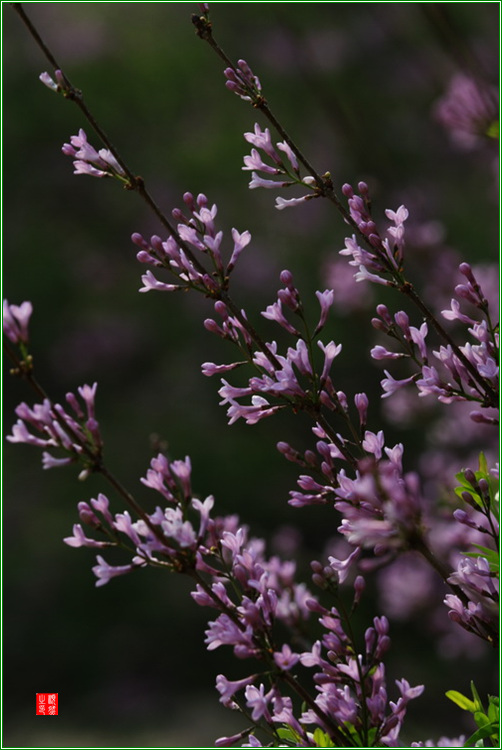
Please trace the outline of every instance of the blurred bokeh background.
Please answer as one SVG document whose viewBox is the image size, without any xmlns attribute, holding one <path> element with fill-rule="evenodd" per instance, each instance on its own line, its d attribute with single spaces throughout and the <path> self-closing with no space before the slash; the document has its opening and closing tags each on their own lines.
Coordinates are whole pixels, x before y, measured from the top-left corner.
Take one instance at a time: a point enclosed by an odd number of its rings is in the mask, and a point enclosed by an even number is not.
<svg viewBox="0 0 502 750">
<path fill-rule="evenodd" d="M 238 423 L 229 428 L 217 394 L 218 382 L 200 375 L 202 361 L 231 361 L 232 351 L 205 331 L 201 321 L 212 314 L 210 303 L 193 295 L 138 294 L 141 272 L 129 235 L 160 233 L 160 226 L 137 197 L 111 182 L 73 176 L 71 163 L 60 147 L 83 126 L 96 144 L 76 107 L 49 92 L 37 79 L 48 65 L 9 4 L 3 3 L 4 295 L 10 302 L 33 301 L 32 346 L 38 376 L 57 401 L 80 384 L 98 381 L 98 411 L 110 467 L 149 509 L 158 501 L 140 484 L 158 439 L 166 441 L 172 457 L 192 456 L 195 489 L 202 495 L 215 494 L 220 514 L 236 512 L 279 553 L 288 528 L 300 527 L 303 547 L 296 552 L 300 573 L 308 578 L 308 560 L 319 556 L 335 535 L 337 522 L 329 510 L 293 510 L 286 503 L 298 472 L 274 450 L 278 439 L 306 449 L 310 443 L 309 424 L 301 418 L 283 414 L 250 428 Z M 497 188 L 493 149 L 481 140 L 459 145 L 434 114 L 454 75 L 463 72 L 495 85 L 498 66 L 498 3 L 212 3 L 215 36 L 232 59 L 245 58 L 260 78 L 273 110 L 321 173 L 329 169 L 336 185 L 366 179 L 372 191 L 375 217 L 403 203 L 410 209 L 409 271 L 441 310 L 457 280 L 453 270 L 461 259 L 483 266 L 487 285 L 497 286 L 491 262 L 495 256 Z M 437 493 L 446 467 L 457 469 L 489 440 L 483 429 L 458 443 L 459 432 L 431 405 L 401 403 L 380 413 L 380 372 L 368 355 L 376 336 L 368 321 L 378 300 L 402 307 L 400 302 L 362 284 L 344 296 L 349 282 L 337 262 L 347 228 L 331 206 L 315 200 L 292 211 L 276 212 L 273 191 L 249 191 L 241 157 L 250 151 L 242 136 L 259 119 L 252 109 L 225 89 L 221 63 L 195 34 L 190 19 L 196 3 L 26 3 L 26 10 L 114 143 L 166 212 L 180 205 L 183 191 L 205 192 L 219 207 L 220 228 L 249 229 L 254 237 L 235 274 L 234 296 L 254 320 L 275 298 L 280 270 L 290 268 L 306 300 L 328 285 L 339 286 L 338 302 L 325 336 L 345 345 L 337 364 L 338 387 L 352 393 L 364 390 L 373 398 L 370 417 L 375 428 L 384 425 L 388 444 L 405 441 L 407 468 L 420 468 L 431 493 Z M 149 569 L 95 589 L 92 550 L 73 550 L 61 543 L 77 519 L 76 504 L 107 490 L 98 476 L 79 484 L 72 468 L 42 472 L 38 450 L 4 443 L 4 747 L 183 747 L 211 745 L 215 738 L 243 726 L 238 717 L 219 706 L 214 686 L 216 673 L 235 679 L 247 673 L 223 649 L 206 653 L 203 634 L 210 612 L 193 604 L 188 583 Z M 491 654 L 449 631 L 440 588 L 435 598 L 395 617 L 389 677 L 427 683 L 427 693 L 411 708 L 406 737 L 413 739 L 470 731 L 443 695 L 451 687 L 466 692 L 473 677 L 481 690 L 493 690 L 494 666 Z M 21 382 L 5 379 L 4 412 L 8 432 L 16 403 L 33 398 Z M 35 692 L 59 692 L 59 718 L 35 720 Z M 385 584 L 376 580 L 360 617 L 370 619 L 385 606 Z M 261 321 L 265 338 L 277 337 L 272 323 Z M 108 492 L 117 512 L 123 503 Z"/>
</svg>

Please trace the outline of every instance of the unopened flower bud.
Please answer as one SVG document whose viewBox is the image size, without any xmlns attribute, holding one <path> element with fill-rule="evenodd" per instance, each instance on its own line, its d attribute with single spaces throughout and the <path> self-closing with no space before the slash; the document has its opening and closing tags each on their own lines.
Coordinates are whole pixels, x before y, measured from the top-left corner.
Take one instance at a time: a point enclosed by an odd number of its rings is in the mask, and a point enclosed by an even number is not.
<svg viewBox="0 0 502 750">
<path fill-rule="evenodd" d="M 283 270 L 280 274 L 280 279 L 281 281 L 285 286 L 289 288 L 293 287 L 293 277 L 290 271 L 288 270 Z"/>
<path fill-rule="evenodd" d="M 469 264 L 465 262 L 461 263 L 459 267 L 459 271 L 472 283 L 470 284 L 476 284 L 476 280 L 473 274 L 470 264 Z"/>
<path fill-rule="evenodd" d="M 318 561 L 315 560 L 311 561 L 310 566 L 314 573 L 321 573 L 323 569 L 323 565 Z"/>
<path fill-rule="evenodd" d="M 131 236 L 131 241 L 138 246 L 145 250 L 149 248 L 148 244 L 145 240 L 140 233 L 134 232 Z"/>
<path fill-rule="evenodd" d="M 466 469 L 464 473 L 465 479 L 473 486 L 477 485 L 476 484 L 476 478 L 474 472 L 470 469 Z"/>
<path fill-rule="evenodd" d="M 391 316 L 386 305 L 380 303 L 376 308 L 377 313 L 382 319 L 389 327 L 393 325 L 393 321 Z"/>
<path fill-rule="evenodd" d="M 489 487 L 488 483 L 485 478 L 480 478 L 478 484 L 481 491 L 483 495 L 487 495 L 489 492 Z"/>
<path fill-rule="evenodd" d="M 354 606 L 358 604 L 360 600 L 362 594 L 365 589 L 366 585 L 364 577 L 362 575 L 358 575 L 355 579 L 353 584 L 355 593 L 354 598 L 354 603 L 353 601 Z"/>
<path fill-rule="evenodd" d="M 223 301 L 219 300 L 217 301 L 216 301 L 214 306 L 215 312 L 217 312 L 225 321 L 228 317 L 228 310 L 226 305 Z"/>
<path fill-rule="evenodd" d="M 462 499 L 469 505 L 475 508 L 477 507 L 477 505 L 473 497 L 469 492 L 465 491 L 464 490 L 461 494 Z"/>
</svg>

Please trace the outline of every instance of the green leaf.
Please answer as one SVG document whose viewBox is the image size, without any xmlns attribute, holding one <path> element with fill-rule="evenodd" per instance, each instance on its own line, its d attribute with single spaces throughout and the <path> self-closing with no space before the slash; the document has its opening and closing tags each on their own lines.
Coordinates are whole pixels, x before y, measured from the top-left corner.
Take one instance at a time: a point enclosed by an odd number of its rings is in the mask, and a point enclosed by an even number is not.
<svg viewBox="0 0 502 750">
<path fill-rule="evenodd" d="M 494 723 L 498 724 L 499 718 L 499 701 L 498 697 L 490 696 L 489 697 L 488 716 L 490 720 Z"/>
<path fill-rule="evenodd" d="M 446 697 L 447 697 L 461 708 L 470 712 L 473 713 L 475 712 L 477 708 L 476 704 L 466 697 L 457 691 L 451 690 L 446 692 Z"/>
<path fill-rule="evenodd" d="M 466 480 L 464 474 L 464 470 L 454 475 L 456 476 L 455 477 L 460 483 L 464 488 L 471 489 L 472 485 Z"/>
<path fill-rule="evenodd" d="M 290 741 L 296 744 L 299 738 L 297 733 L 289 727 L 281 727 L 276 730 L 278 735 L 281 739 Z"/>
<path fill-rule="evenodd" d="M 331 748 L 335 746 L 327 734 L 325 733 L 318 727 L 314 732 L 313 737 L 315 743 L 317 747 L 326 748 Z"/>
<path fill-rule="evenodd" d="M 486 135 L 490 138 L 497 140 L 499 139 L 499 121 L 495 119 L 488 127 L 486 131 Z"/>
<path fill-rule="evenodd" d="M 472 496 L 473 500 L 479 507 L 484 508 L 483 503 L 481 498 L 479 494 L 469 485 L 462 485 L 454 489 L 455 494 L 465 503 L 465 501 L 462 497 L 462 493 L 466 491 Z"/>
<path fill-rule="evenodd" d="M 488 716 L 483 712 L 481 711 L 476 711 L 474 714 L 474 719 L 477 726 L 481 728 L 490 723 Z"/>
<path fill-rule="evenodd" d="M 470 685 L 473 698 L 476 705 L 476 711 L 483 711 L 483 705 L 474 683 L 475 682 L 471 681 Z"/>
<path fill-rule="evenodd" d="M 481 740 L 492 735 L 496 736 L 497 729 L 497 725 L 490 723 L 479 729 L 468 739 L 464 745 L 464 747 L 469 747 L 473 742 L 477 746 L 483 747 L 483 744 L 476 744 L 483 741 Z"/>
<path fill-rule="evenodd" d="M 485 475 L 489 473 L 488 470 L 488 466 L 486 457 L 482 451 L 479 456 L 479 470 Z"/>
</svg>

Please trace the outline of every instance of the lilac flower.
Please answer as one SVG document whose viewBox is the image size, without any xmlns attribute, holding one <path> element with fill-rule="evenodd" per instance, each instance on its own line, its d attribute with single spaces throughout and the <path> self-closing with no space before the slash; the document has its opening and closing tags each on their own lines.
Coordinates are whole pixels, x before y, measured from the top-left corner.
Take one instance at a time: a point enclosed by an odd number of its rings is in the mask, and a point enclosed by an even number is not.
<svg viewBox="0 0 502 750">
<path fill-rule="evenodd" d="M 226 273 L 229 274 L 233 269 L 242 250 L 248 245 L 251 240 L 251 234 L 246 230 L 240 234 L 235 228 L 232 228 L 232 237 L 234 242 L 234 246 L 232 254 L 226 269 Z"/>
<path fill-rule="evenodd" d="M 228 680 L 224 675 L 221 674 L 216 677 L 216 687 L 220 695 L 220 702 L 227 707 L 231 707 L 236 704 L 232 700 L 233 695 L 238 691 L 251 684 L 255 680 L 255 675 L 250 676 L 241 680 L 233 681 Z"/>
<path fill-rule="evenodd" d="M 428 328 L 426 323 L 424 322 L 419 329 L 413 326 L 409 328 L 411 339 L 416 346 L 418 347 L 420 355 L 425 363 L 427 360 L 427 350 L 425 340 L 428 332 Z"/>
<path fill-rule="evenodd" d="M 334 298 L 334 294 L 333 290 L 325 290 L 324 292 L 316 291 L 316 296 L 318 300 L 321 307 L 321 315 L 318 323 L 316 327 L 314 332 L 314 336 L 318 334 L 326 324 L 328 313 L 333 303 Z"/>
<path fill-rule="evenodd" d="M 260 177 L 256 172 L 252 172 L 252 178 L 249 184 L 249 189 L 263 188 L 268 189 L 282 188 L 294 184 L 289 181 L 284 181 L 268 180 Z"/>
<path fill-rule="evenodd" d="M 163 531 L 166 536 L 175 540 L 181 548 L 195 548 L 197 541 L 197 536 L 190 522 L 184 520 L 184 516 L 180 507 L 174 508 L 167 508 L 164 512 L 164 519 L 160 524 Z"/>
<path fill-rule="evenodd" d="M 102 514 L 109 525 L 113 525 L 113 518 L 110 512 L 109 507 L 109 500 L 103 493 L 99 493 L 97 499 L 91 499 L 90 503 L 93 509 L 98 512 Z"/>
<path fill-rule="evenodd" d="M 294 336 L 300 336 L 300 332 L 287 320 L 282 311 L 282 305 L 280 299 L 268 306 L 265 311 L 261 313 L 262 316 L 277 323 Z"/>
<path fill-rule="evenodd" d="M 242 745 L 242 747 L 263 747 L 262 743 L 252 734 L 250 734 L 248 738 L 249 742 Z"/>
<path fill-rule="evenodd" d="M 59 404 L 54 405 L 46 398 L 42 404 L 35 404 L 32 410 L 24 402 L 15 408 L 16 413 L 20 418 L 12 429 L 12 435 L 7 436 L 8 442 L 22 442 L 40 447 L 54 447 L 63 449 L 68 455 L 63 458 L 71 460 L 61 461 L 47 452 L 43 454 L 43 468 L 52 468 L 70 463 L 84 456 L 91 461 L 100 457 L 102 442 L 98 423 L 94 417 L 94 401 L 97 384 L 79 389 L 79 393 L 84 396 L 87 409 L 87 420 L 79 406 L 76 419 Z M 76 404 L 76 397 L 72 394 L 67 394 L 67 400 L 71 403 Z M 32 434 L 28 429 L 26 423 L 40 433 L 41 437 Z M 86 473 L 80 475 L 85 479 Z M 82 413 L 82 418 L 77 415 Z"/>
<path fill-rule="evenodd" d="M 372 253 L 360 247 L 354 234 L 352 237 L 345 238 L 345 248 L 338 252 L 340 255 L 351 256 L 353 259 L 349 261 L 349 265 L 356 266 L 360 268 L 363 266 L 378 271 L 383 271 L 384 269 L 382 265 L 377 260 L 376 256 Z"/>
<path fill-rule="evenodd" d="M 97 381 L 91 386 L 86 384 L 78 387 L 78 392 L 85 404 L 87 409 L 87 413 L 88 419 L 94 419 L 95 415 L 95 400 L 97 388 Z"/>
<path fill-rule="evenodd" d="M 297 664 L 299 660 L 299 655 L 293 652 L 288 644 L 283 644 L 281 651 L 277 652 L 274 652 L 273 657 L 276 664 L 281 670 L 287 671 Z"/>
<path fill-rule="evenodd" d="M 101 542 L 86 537 L 80 524 L 73 524 L 73 536 L 64 538 L 63 541 L 68 545 L 72 547 L 79 547 L 83 546 L 90 547 L 105 547 L 110 546 L 110 542 Z"/>
<path fill-rule="evenodd" d="M 320 341 L 318 341 L 317 344 L 324 354 L 324 360 L 323 367 L 321 375 L 321 382 L 324 383 L 328 377 L 331 366 L 335 358 L 338 356 L 342 349 L 342 344 L 336 344 L 332 341 L 325 345 Z"/>
<path fill-rule="evenodd" d="M 276 144 L 278 148 L 285 153 L 291 165 L 294 172 L 299 173 L 299 167 L 298 160 L 295 154 L 287 142 L 282 142 Z"/>
<path fill-rule="evenodd" d="M 366 424 L 368 405 L 369 407 L 369 401 L 367 395 L 364 393 L 358 393 L 354 395 L 354 402 L 359 413 L 360 423 L 361 427 Z"/>
<path fill-rule="evenodd" d="M 18 306 L 9 304 L 7 300 L 3 300 L 3 331 L 12 343 L 28 343 L 28 328 L 29 320 L 33 310 L 31 302 L 27 301 Z"/>
<path fill-rule="evenodd" d="M 121 514 L 116 514 L 113 525 L 116 530 L 128 536 L 134 544 L 135 546 L 139 546 L 141 542 L 128 510 Z"/>
<path fill-rule="evenodd" d="M 366 431 L 363 439 L 362 446 L 367 452 L 373 454 L 378 461 L 381 458 L 385 440 L 384 435 L 382 429 L 376 434 L 370 431 Z"/>
<path fill-rule="evenodd" d="M 281 197 L 276 197 L 276 206 L 275 206 L 278 210 L 282 210 L 286 208 L 296 206 L 316 196 L 308 194 L 298 198 L 289 199 L 285 199 Z"/>
<path fill-rule="evenodd" d="M 257 395 L 252 396 L 250 405 L 241 405 L 232 398 L 224 397 L 220 404 L 230 404 L 227 413 L 229 420 L 229 426 L 242 417 L 246 423 L 250 425 L 255 424 L 262 419 L 277 412 L 283 406 L 273 406 L 264 398 Z M 223 387 L 219 392 L 222 396 Z"/>
<path fill-rule="evenodd" d="M 256 174 L 255 170 L 270 174 L 277 175 L 282 173 L 282 170 L 277 167 L 272 166 L 263 161 L 261 155 L 257 149 L 253 148 L 251 151 L 250 155 L 244 156 L 244 162 L 245 166 L 241 168 L 244 171 L 252 171 L 252 178 L 254 179 Z M 277 187 L 279 183 L 271 181 Z"/>
<path fill-rule="evenodd" d="M 460 312 L 460 306 L 459 302 L 455 299 L 451 299 L 451 310 L 442 310 L 441 314 L 445 319 L 450 320 L 458 320 L 469 325 L 476 323 L 473 319 L 466 315 Z"/>
<path fill-rule="evenodd" d="M 142 293 L 152 291 L 165 291 L 169 292 L 174 291 L 178 291 L 184 288 L 183 286 L 165 283 L 166 282 L 161 282 L 157 279 L 155 277 L 149 269 L 141 278 L 143 285 L 138 291 Z"/>
<path fill-rule="evenodd" d="M 57 468 L 74 463 L 76 459 L 73 457 L 56 458 L 47 452 L 44 451 L 42 454 L 42 468 L 45 470 L 53 468 Z"/>
<path fill-rule="evenodd" d="M 355 282 L 365 281 L 369 281 L 381 285 L 390 286 L 394 283 L 390 281 L 383 278 L 377 274 L 370 272 L 366 266 L 361 265 L 358 272 L 354 276 Z"/>
<path fill-rule="evenodd" d="M 382 398 L 387 398 L 392 395 L 399 389 L 404 387 L 410 383 L 414 380 L 413 376 L 404 379 L 398 380 L 394 379 L 390 373 L 386 370 L 383 371 L 387 377 L 380 382 L 384 391 Z M 424 367 L 422 372 L 431 369 Z M 417 386 L 418 388 L 419 381 L 417 381 Z"/>
<path fill-rule="evenodd" d="M 259 688 L 253 685 L 247 686 L 245 691 L 246 703 L 248 707 L 252 712 L 252 720 L 256 722 L 263 716 L 269 723 L 271 720 L 271 716 L 268 708 L 268 704 L 273 694 L 273 689 L 266 694 L 265 693 L 265 687 L 261 683 Z"/>
<path fill-rule="evenodd" d="M 338 581 L 341 585 L 345 581 L 351 569 L 352 565 L 359 557 L 361 553 L 360 548 L 356 548 L 345 560 L 340 560 L 332 556 L 328 558 L 332 569 L 336 571 L 338 577 Z"/>
<path fill-rule="evenodd" d="M 256 651 L 253 641 L 253 630 L 249 625 L 242 629 L 226 614 L 222 613 L 215 621 L 209 622 L 209 627 L 206 633 L 206 637 L 205 641 L 208 650 L 213 650 L 223 645 L 230 645 L 234 647 L 234 653 L 239 656 L 246 658 L 253 655 Z"/>
<path fill-rule="evenodd" d="M 281 162 L 280 158 L 275 149 L 272 143 L 271 135 L 269 129 L 262 130 L 259 124 L 257 122 L 254 127 L 254 133 L 248 132 L 244 133 L 245 140 L 257 148 L 262 150 L 279 165 Z"/>
<path fill-rule="evenodd" d="M 126 574 L 130 572 L 137 567 L 139 563 L 134 563 L 123 566 L 110 566 L 99 554 L 96 559 L 99 564 L 92 568 L 93 572 L 98 580 L 96 582 L 96 587 L 102 586 L 108 583 L 112 578 Z"/>
</svg>

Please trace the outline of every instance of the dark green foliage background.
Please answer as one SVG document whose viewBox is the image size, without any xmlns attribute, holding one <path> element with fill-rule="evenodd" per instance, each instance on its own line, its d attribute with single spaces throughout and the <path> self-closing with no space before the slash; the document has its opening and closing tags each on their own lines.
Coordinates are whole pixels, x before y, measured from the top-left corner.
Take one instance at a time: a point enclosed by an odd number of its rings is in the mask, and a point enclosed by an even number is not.
<svg viewBox="0 0 502 750">
<path fill-rule="evenodd" d="M 202 320 L 213 313 L 210 304 L 193 296 L 137 295 L 141 273 L 129 235 L 160 233 L 160 227 L 137 198 L 111 182 L 72 176 L 71 163 L 59 149 L 82 126 L 97 144 L 76 108 L 48 91 L 36 78 L 48 66 L 7 3 L 3 3 L 4 123 L 4 295 L 14 304 L 30 298 L 35 309 L 31 331 L 37 373 L 58 401 L 83 382 L 99 381 L 98 408 L 109 465 L 150 509 L 157 499 L 138 483 L 152 457 L 151 435 L 167 440 L 172 457 L 192 456 L 195 488 L 203 495 L 215 493 L 219 513 L 238 512 L 257 534 L 269 538 L 281 525 L 300 525 L 310 555 L 316 557 L 337 526 L 330 512 L 292 510 L 285 501 L 298 472 L 273 449 L 280 438 L 307 447 L 310 427 L 302 418 L 284 415 L 251 428 L 238 424 L 229 429 L 217 399 L 217 382 L 200 375 L 201 361 L 231 361 L 232 351 L 202 328 Z M 80 485 L 71 469 L 41 473 L 39 453 L 29 447 L 5 444 L 4 533 L 5 746 L 202 746 L 243 724 L 219 705 L 213 686 L 217 672 L 237 679 L 248 666 L 233 661 L 223 649 L 207 654 L 202 635 L 210 612 L 192 603 L 187 583 L 148 570 L 94 589 L 92 550 L 72 550 L 60 542 L 77 519 L 76 503 L 107 490 L 97 476 Z M 457 68 L 455 52 L 466 44 L 494 77 L 497 63 L 498 3 L 212 3 L 216 37 L 233 59 L 244 57 L 260 77 L 273 110 L 320 171 L 330 170 L 336 185 L 366 179 L 372 187 L 376 216 L 405 202 L 419 221 L 442 219 L 449 242 L 469 261 L 491 258 L 495 240 L 493 182 L 488 154 L 459 152 L 430 113 Z M 254 237 L 236 273 L 234 294 L 254 319 L 274 298 L 280 270 L 290 268 L 306 297 L 326 285 L 320 267 L 342 247 L 346 228 L 331 208 L 315 201 L 288 213 L 273 209 L 275 192 L 249 191 L 241 157 L 250 151 L 241 134 L 252 129 L 257 113 L 225 90 L 221 63 L 195 35 L 189 19 L 196 3 L 26 3 L 27 10 L 123 156 L 144 179 L 165 212 L 180 204 L 183 191 L 204 192 L 218 204 L 221 228 L 249 229 Z M 465 691 L 472 675 L 489 686 L 489 662 L 461 665 L 441 662 L 417 623 L 396 630 L 391 676 L 426 683 L 427 692 L 410 713 L 416 739 L 464 730 L 457 709 L 449 710 L 443 691 L 453 688 Z M 378 424 L 379 371 L 370 363 L 370 313 L 332 319 L 326 337 L 345 344 L 337 369 L 340 388 L 372 394 L 374 427 Z M 58 691 L 61 716 L 44 722 L 34 716 L 34 693 Z M 403 435 L 386 428 L 388 443 L 405 438 L 410 466 L 423 443 L 424 425 Z M 31 397 L 20 382 L 6 381 L 5 418 L 9 430 L 14 405 Z M 451 31 L 446 45 L 437 34 L 445 19 Z M 265 320 L 261 327 L 269 341 L 279 333 Z M 116 512 L 123 509 L 121 499 L 113 498 Z"/>
</svg>

